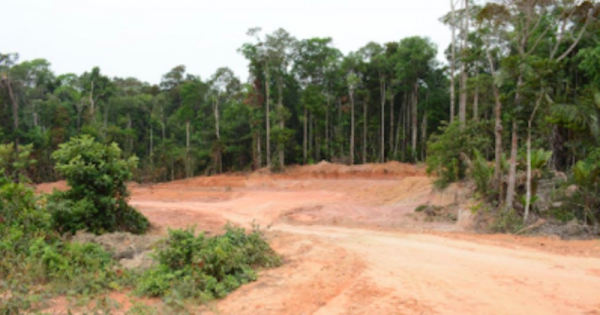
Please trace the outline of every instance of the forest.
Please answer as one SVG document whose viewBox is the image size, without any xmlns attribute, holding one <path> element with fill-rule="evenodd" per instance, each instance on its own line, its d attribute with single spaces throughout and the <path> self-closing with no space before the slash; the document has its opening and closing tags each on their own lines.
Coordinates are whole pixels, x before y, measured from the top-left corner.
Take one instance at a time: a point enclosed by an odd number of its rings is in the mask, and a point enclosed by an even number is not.
<svg viewBox="0 0 600 315">
<path fill-rule="evenodd" d="M 5 173 L 15 179 L 20 172 L 37 183 L 58 180 L 51 153 L 72 137 L 86 134 L 103 143 L 117 143 L 126 158 L 137 156 L 140 164 L 133 177 L 140 182 L 162 182 L 202 175 L 255 170 L 265 167 L 277 172 L 292 164 L 310 164 L 326 161 L 351 165 L 392 161 L 427 164 L 442 186 L 472 176 L 483 194 L 511 208 L 521 195 L 526 214 L 534 198 L 536 179 L 542 176 L 542 168 L 572 176 L 588 188 L 585 209 L 597 208 L 598 198 L 592 198 L 600 177 L 600 38 L 599 5 L 594 1 L 526 1 L 508 0 L 498 2 L 452 1 L 451 11 L 439 19 L 451 29 L 452 45 L 439 48 L 427 38 L 415 36 L 385 43 L 369 42 L 356 51 L 343 54 L 329 37 L 300 39 L 282 28 L 266 34 L 259 28 L 248 29 L 248 41 L 239 45 L 238 53 L 248 60 L 248 74 L 236 74 L 224 66 L 205 79 L 186 71 L 185 65 L 178 65 L 167 71 L 156 86 L 133 78 L 108 77 L 97 67 L 81 74 L 52 72 L 51 61 L 40 59 L 21 61 L 17 52 L 0 54 L 0 139 L 3 159 L 16 162 L 6 166 Z M 17 163 L 22 152 L 29 153 L 36 163 Z M 438 49 L 443 49 L 448 62 L 437 61 Z M 583 217 L 595 220 L 599 213 Z"/>
</svg>

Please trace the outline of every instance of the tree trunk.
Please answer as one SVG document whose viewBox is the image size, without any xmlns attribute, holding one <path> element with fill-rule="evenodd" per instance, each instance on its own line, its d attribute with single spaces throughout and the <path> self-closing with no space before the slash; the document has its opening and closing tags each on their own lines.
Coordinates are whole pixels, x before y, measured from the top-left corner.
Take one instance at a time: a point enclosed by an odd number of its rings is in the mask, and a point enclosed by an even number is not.
<svg viewBox="0 0 600 315">
<path fill-rule="evenodd" d="M 266 108 L 265 116 L 266 124 L 266 161 L 267 167 L 271 168 L 270 156 L 271 152 L 270 147 L 270 103 L 269 105 L 270 99 L 270 82 L 269 67 L 267 62 L 265 72 L 266 82 L 265 80 L 266 94 L 265 100 Z"/>
<path fill-rule="evenodd" d="M 362 163 L 365 164 L 367 163 L 367 136 L 368 132 L 367 127 L 367 99 L 366 97 L 363 103 L 363 146 Z"/>
<path fill-rule="evenodd" d="M 450 90 L 450 123 L 454 122 L 455 112 L 455 98 L 456 100 L 455 91 L 455 81 L 456 49 L 456 25 L 455 27 L 456 22 L 455 7 L 454 0 L 450 0 L 451 6 L 451 18 L 452 16 L 451 27 L 452 38 L 451 45 L 451 59 Z"/>
<path fill-rule="evenodd" d="M 133 138 L 130 134 L 128 137 L 128 145 L 129 153 L 132 153 L 133 151 Z M 132 128 L 132 120 L 130 114 L 128 114 L 128 122 L 127 127 L 130 131 Z"/>
<path fill-rule="evenodd" d="M 314 157 L 315 162 L 320 161 L 321 161 L 321 148 L 322 140 L 321 136 L 318 132 L 318 128 L 315 128 L 315 123 L 313 119 L 313 123 L 315 142 L 315 152 Z"/>
<path fill-rule="evenodd" d="M 33 110 L 32 117 L 33 122 L 33 126 L 36 127 L 38 126 L 38 115 L 37 110 L 35 104 L 35 102 L 33 102 L 32 106 Z"/>
<path fill-rule="evenodd" d="M 77 132 L 78 136 L 80 134 L 81 126 L 81 116 L 83 108 L 83 106 L 78 106 L 76 107 L 77 111 Z"/>
<path fill-rule="evenodd" d="M 478 121 L 479 119 L 478 107 L 479 99 L 479 85 L 476 81 L 476 87 L 474 95 L 473 106 L 473 121 Z"/>
<path fill-rule="evenodd" d="M 340 98 L 338 101 L 338 117 L 337 122 L 335 139 L 337 140 L 334 142 L 339 144 L 339 150 L 335 153 L 339 152 L 340 156 L 344 161 L 345 159 L 345 141 L 341 140 L 344 138 L 343 135 L 343 124 L 342 105 L 342 101 Z"/>
<path fill-rule="evenodd" d="M 412 156 L 415 162 L 417 159 L 417 146 L 418 124 L 418 85 L 416 82 L 414 85 L 412 113 L 412 144 L 411 142 L 412 148 Z"/>
<path fill-rule="evenodd" d="M 355 126 L 354 111 L 354 91 L 350 90 L 349 94 L 351 103 L 351 120 L 350 141 L 350 165 L 354 165 L 354 159 L 355 141 L 354 136 L 355 138 L 354 132 Z"/>
<path fill-rule="evenodd" d="M 308 116 L 308 151 L 314 162 L 314 135 L 313 120 L 313 116 L 309 111 Z"/>
<path fill-rule="evenodd" d="M 325 113 L 326 115 L 325 138 L 326 145 L 325 143 L 326 150 L 325 157 L 328 161 L 330 159 L 330 155 L 329 140 L 330 136 L 329 127 L 329 116 L 330 102 L 330 98 L 329 94 L 326 95 L 327 101 Z"/>
<path fill-rule="evenodd" d="M 384 80 L 380 78 L 381 100 L 381 120 L 380 124 L 381 126 L 380 143 L 380 162 L 383 163 L 385 162 L 385 107 L 386 99 L 385 101 L 386 91 L 386 85 Z"/>
<path fill-rule="evenodd" d="M 526 191 L 526 202 L 524 214 L 524 222 L 526 223 L 528 220 L 530 210 L 532 194 L 532 173 L 531 158 L 532 160 L 531 153 L 531 139 L 532 123 L 536 113 L 541 103 L 543 96 L 543 91 L 541 91 L 536 103 L 535 107 L 528 121 L 527 147 L 527 168 Z"/>
<path fill-rule="evenodd" d="M 495 102 L 495 107 L 494 111 L 495 119 L 495 161 L 494 178 L 498 186 L 500 192 L 500 196 L 502 196 L 502 172 L 501 168 L 502 150 L 502 134 L 503 130 L 501 113 L 502 107 L 498 88 L 496 84 L 492 84 L 492 88 L 494 96 Z M 495 69 L 493 61 L 490 52 L 486 51 L 487 58 L 493 75 L 495 75 Z"/>
<path fill-rule="evenodd" d="M 213 101 L 213 112 L 215 119 L 215 135 L 217 140 L 220 140 L 220 120 L 219 105 L 218 100 L 214 100 L 216 101 Z"/>
<path fill-rule="evenodd" d="M 280 75 L 277 81 L 278 89 L 278 105 L 279 117 L 280 137 L 283 136 L 285 125 L 285 117 L 283 111 L 283 83 Z M 285 143 L 282 139 L 278 139 L 278 146 L 279 168 L 282 172 L 285 165 Z"/>
<path fill-rule="evenodd" d="M 401 135 L 401 131 L 403 127 L 403 123 L 402 123 L 404 115 L 403 114 L 403 109 L 405 105 L 403 103 L 398 114 L 398 122 L 396 128 L 396 133 L 394 149 L 394 159 L 397 159 L 398 155 L 397 156 Z M 406 97 L 405 95 L 405 99 L 406 101 Z"/>
<path fill-rule="evenodd" d="M 104 106 L 104 111 L 103 128 L 103 133 L 106 134 L 108 121 L 109 112 L 109 108 L 108 103 L 105 103 Z"/>
<path fill-rule="evenodd" d="M 190 151 L 190 121 L 188 120 L 186 120 L 186 177 L 189 177 L 190 169 L 190 161 L 189 157 Z"/>
<path fill-rule="evenodd" d="M 421 160 L 425 162 L 426 153 L 427 133 L 427 122 L 428 120 L 426 108 L 423 113 L 423 117 L 421 135 L 422 140 L 421 151 Z M 425 104 L 429 103 L 428 102 L 429 96 L 429 90 L 427 90 L 426 95 Z"/>
<path fill-rule="evenodd" d="M 408 120 L 410 108 L 408 97 L 409 93 L 405 91 L 405 96 L 403 109 L 403 113 L 402 132 L 403 132 L 402 139 L 402 150 L 401 155 L 403 163 L 404 162 L 406 161 L 405 152 L 406 154 L 408 136 L 409 134 L 409 129 Z"/>
<path fill-rule="evenodd" d="M 395 151 L 394 148 L 394 118 L 394 102 L 395 96 L 393 90 L 392 91 L 390 86 L 391 95 L 390 96 L 390 116 L 389 137 L 388 142 L 389 140 L 389 150 L 388 154 L 391 155 Z M 395 157 L 391 157 L 392 159 Z"/>
<path fill-rule="evenodd" d="M 307 106 L 305 103 L 304 108 L 304 120 L 303 125 L 304 131 L 303 129 L 304 134 L 303 141 L 303 159 L 305 165 L 307 162 L 307 152 L 308 142 L 307 135 L 308 115 Z"/>
<path fill-rule="evenodd" d="M 524 213 L 524 222 L 526 223 L 528 220 L 531 202 L 532 192 L 532 180 L 531 157 L 531 118 L 528 122 L 527 146 L 527 172 L 526 177 L 527 175 L 526 184 L 526 201 Z"/>
<path fill-rule="evenodd" d="M 94 89 L 94 80 L 92 80 L 91 84 L 91 88 L 89 97 L 90 107 L 90 119 L 93 123 L 94 122 L 95 112 L 95 103 L 93 95 Z"/>
<path fill-rule="evenodd" d="M 517 123 L 516 119 L 513 119 L 511 148 L 510 167 L 509 169 L 508 184 L 506 200 L 506 210 L 511 210 L 513 205 L 515 192 L 516 180 L 516 170 L 517 158 L 518 144 Z"/>
<path fill-rule="evenodd" d="M 153 154 L 153 146 L 154 148 L 153 141 L 153 129 L 151 125 L 150 128 L 150 155 L 152 158 Z"/>
<path fill-rule="evenodd" d="M 18 102 L 14 94 L 13 87 L 12 89 L 12 84 L 9 78 L 5 78 L 5 83 L 7 87 L 12 106 L 13 114 L 13 124 L 15 141 L 14 142 L 14 150 L 18 155 L 19 151 L 19 141 L 20 137 L 19 132 L 19 117 L 18 113 L 19 109 Z"/>
<path fill-rule="evenodd" d="M 466 67 L 466 63 L 464 60 L 464 54 L 466 53 L 468 40 L 469 20 L 468 9 L 469 11 L 469 0 L 465 0 L 465 7 L 464 22 L 463 35 L 462 54 L 463 59 L 461 62 L 460 102 L 459 105 L 459 120 L 461 129 L 464 129 L 466 124 L 466 118 L 467 96 L 467 80 L 468 76 Z"/>
<path fill-rule="evenodd" d="M 422 126 L 421 133 L 422 142 L 421 151 L 421 161 L 425 161 L 426 150 L 427 134 L 427 111 L 424 111 L 423 116 Z"/>
<path fill-rule="evenodd" d="M 262 166 L 262 157 L 261 138 L 260 131 L 259 131 L 257 132 L 256 133 L 256 144 L 257 154 L 256 165 L 257 169 L 260 169 Z"/>
</svg>

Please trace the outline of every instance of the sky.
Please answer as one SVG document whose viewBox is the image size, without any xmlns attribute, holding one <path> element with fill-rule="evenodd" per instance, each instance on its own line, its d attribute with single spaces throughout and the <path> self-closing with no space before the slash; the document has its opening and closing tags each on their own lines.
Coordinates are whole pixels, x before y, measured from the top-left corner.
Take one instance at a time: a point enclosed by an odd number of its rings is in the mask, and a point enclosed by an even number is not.
<svg viewBox="0 0 600 315">
<path fill-rule="evenodd" d="M 237 50 L 242 44 L 254 40 L 245 34 L 250 27 L 261 27 L 266 34 L 282 27 L 296 38 L 331 37 L 335 46 L 345 54 L 358 49 L 371 41 L 382 43 L 396 41 L 409 36 L 427 36 L 439 47 L 438 60 L 445 62 L 442 52 L 450 44 L 450 29 L 439 22 L 439 18 L 451 10 L 449 0 L 279 0 L 221 0 L 217 1 L 189 0 L 25 0 L 12 1 L 0 0 L 3 15 L 0 19 L 0 53 L 18 52 L 21 61 L 39 58 L 48 59 L 56 75 L 70 72 L 80 74 L 98 65 L 103 74 L 113 77 L 134 77 L 153 84 L 160 83 L 161 76 L 177 65 L 185 65 L 188 73 L 207 79 L 220 67 L 229 66 L 243 81 L 248 77 L 247 62 Z"/>
</svg>

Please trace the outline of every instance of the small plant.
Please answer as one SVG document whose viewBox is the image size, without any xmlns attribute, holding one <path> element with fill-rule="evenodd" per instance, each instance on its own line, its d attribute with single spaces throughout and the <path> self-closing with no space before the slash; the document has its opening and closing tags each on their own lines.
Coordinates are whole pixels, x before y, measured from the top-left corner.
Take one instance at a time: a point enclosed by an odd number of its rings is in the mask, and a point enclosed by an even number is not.
<svg viewBox="0 0 600 315">
<path fill-rule="evenodd" d="M 494 166 L 489 164 L 488 162 L 479 150 L 475 149 L 473 153 L 474 153 L 474 157 L 471 164 L 470 176 L 472 177 L 475 182 L 476 186 L 476 192 L 485 197 L 489 194 L 489 190 L 493 175 L 494 171 Z"/>
<path fill-rule="evenodd" d="M 568 221 L 574 217 L 585 224 L 598 225 L 600 222 L 600 149 L 595 151 L 585 160 L 577 162 L 572 169 L 572 175 L 566 185 L 564 191 L 570 191 L 564 193 L 559 198 L 563 206 L 552 210 L 556 218 L 564 221 Z"/>
<path fill-rule="evenodd" d="M 29 181 L 26 175 L 26 171 L 30 166 L 34 165 L 38 162 L 30 157 L 33 150 L 33 144 L 24 145 L 20 146 L 18 151 L 15 151 L 14 143 L 10 143 L 8 144 L 0 144 L 0 174 L 2 174 L 9 179 L 21 181 Z"/>
<path fill-rule="evenodd" d="M 159 264 L 142 275 L 137 290 L 140 294 L 172 300 L 174 296 L 184 299 L 193 298 L 204 300 L 223 297 L 243 284 L 256 280 L 255 267 L 274 267 L 280 265 L 281 261 L 265 241 L 257 229 L 246 235 L 244 229 L 228 225 L 225 234 L 207 239 L 203 234 L 196 236 L 193 229 L 181 230 L 170 230 L 164 247 L 157 252 L 156 257 Z"/>
<path fill-rule="evenodd" d="M 515 233 L 521 230 L 524 226 L 523 219 L 516 211 L 512 209 L 508 211 L 497 212 L 494 216 L 490 228 L 491 232 L 498 233 Z"/>
</svg>

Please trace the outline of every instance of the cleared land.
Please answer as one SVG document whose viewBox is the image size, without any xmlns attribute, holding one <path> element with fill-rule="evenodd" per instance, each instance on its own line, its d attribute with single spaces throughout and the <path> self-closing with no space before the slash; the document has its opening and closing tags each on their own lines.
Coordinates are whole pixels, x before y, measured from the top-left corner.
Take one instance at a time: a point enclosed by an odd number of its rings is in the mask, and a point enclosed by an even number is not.
<svg viewBox="0 0 600 315">
<path fill-rule="evenodd" d="M 432 186 L 423 169 L 397 163 L 350 167 L 321 163 L 316 165 L 289 169 L 285 174 L 273 175 L 259 172 L 248 175 L 203 177 L 155 185 L 132 185 L 131 203 L 147 215 L 155 227 L 152 233 L 163 234 L 167 228 L 194 226 L 209 233 L 218 233 L 227 221 L 250 227 L 254 222 L 264 229 L 274 249 L 284 257 L 285 263 L 282 267 L 261 272 L 259 280 L 238 290 L 204 311 L 216 314 L 526 314 L 600 314 L 600 241 L 564 241 L 552 238 L 517 237 L 506 235 L 477 235 L 464 231 L 464 213 L 459 214 L 458 223 L 443 219 L 424 222 L 424 214 L 416 214 L 413 209 L 421 204 L 449 204 L 461 200 L 461 190 L 455 187 L 442 194 L 432 192 Z M 39 190 L 47 190 L 64 184 L 41 185 Z"/>
</svg>

